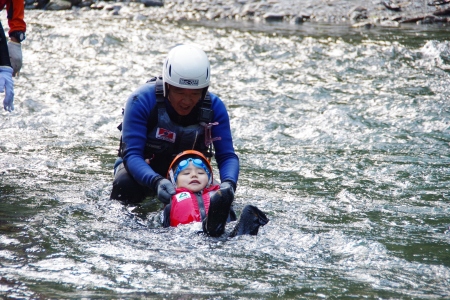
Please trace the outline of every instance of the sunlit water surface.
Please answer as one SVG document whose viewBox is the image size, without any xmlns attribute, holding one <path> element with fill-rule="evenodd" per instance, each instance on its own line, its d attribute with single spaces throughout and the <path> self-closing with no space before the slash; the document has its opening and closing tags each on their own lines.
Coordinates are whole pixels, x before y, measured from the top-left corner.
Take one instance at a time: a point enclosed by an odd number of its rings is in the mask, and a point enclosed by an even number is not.
<svg viewBox="0 0 450 300">
<path fill-rule="evenodd" d="M 0 295 L 20 298 L 162 297 L 169 298 L 326 298 L 331 297 L 378 298 L 445 298 L 450 296 L 449 198 L 450 174 L 450 46 L 447 28 L 374 29 L 370 30 L 309 24 L 293 26 L 238 24 L 159 24 L 135 12 L 115 17 L 99 12 L 55 12 L 27 11 L 28 37 L 24 45 L 24 65 L 21 76 L 16 80 L 16 111 L 0 115 Z M 148 199 L 142 207 L 127 207 L 109 199 L 119 133 L 116 127 L 121 122 L 121 110 L 129 94 L 148 79 L 159 74 L 166 52 L 177 43 L 199 43 L 211 58 L 213 81 L 210 89 L 223 99 L 229 110 L 235 146 L 241 162 L 241 173 L 235 204 L 238 213 L 246 203 L 255 205 L 267 213 L 271 221 L 256 236 L 212 239 L 197 234 L 198 225 L 190 225 L 172 229 L 162 229 L 156 220 L 161 207 L 156 199 Z"/>
</svg>

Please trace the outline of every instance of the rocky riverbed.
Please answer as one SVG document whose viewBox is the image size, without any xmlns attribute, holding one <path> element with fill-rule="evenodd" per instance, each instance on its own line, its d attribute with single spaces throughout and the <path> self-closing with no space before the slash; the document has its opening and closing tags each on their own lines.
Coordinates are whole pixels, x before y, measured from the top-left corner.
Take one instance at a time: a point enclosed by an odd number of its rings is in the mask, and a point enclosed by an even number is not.
<svg viewBox="0 0 450 300">
<path fill-rule="evenodd" d="M 159 21 L 169 21 L 192 20 L 196 21 L 213 20 L 226 20 L 264 22 L 286 22 L 299 24 L 305 22 L 320 22 L 341 24 L 348 23 L 355 27 L 365 27 L 378 26 L 399 27 L 403 23 L 431 24 L 436 23 L 450 23 L 450 0 L 395 0 L 391 1 L 377 0 L 305 0 L 301 1 L 297 0 L 164 0 L 103 1 L 91 0 L 26 0 L 26 9 L 60 10 L 77 9 L 84 11 L 95 10 L 110 14 L 120 15 L 138 12 L 140 16 L 147 17 Z"/>
</svg>

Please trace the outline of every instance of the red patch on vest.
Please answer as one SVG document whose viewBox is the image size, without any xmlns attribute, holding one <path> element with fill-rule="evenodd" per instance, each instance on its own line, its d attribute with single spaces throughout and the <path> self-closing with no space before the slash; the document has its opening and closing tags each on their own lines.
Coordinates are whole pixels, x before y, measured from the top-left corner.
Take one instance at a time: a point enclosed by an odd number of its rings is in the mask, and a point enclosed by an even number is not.
<svg viewBox="0 0 450 300">
<path fill-rule="evenodd" d="M 156 137 L 157 139 L 161 139 L 166 141 L 174 143 L 176 138 L 176 133 L 175 133 L 163 128 L 157 128 Z"/>
</svg>

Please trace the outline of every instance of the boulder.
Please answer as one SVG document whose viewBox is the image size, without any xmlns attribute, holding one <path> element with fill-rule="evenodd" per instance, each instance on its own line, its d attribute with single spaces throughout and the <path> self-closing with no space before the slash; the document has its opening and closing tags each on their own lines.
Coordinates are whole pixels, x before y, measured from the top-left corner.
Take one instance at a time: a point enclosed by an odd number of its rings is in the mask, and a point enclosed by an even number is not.
<svg viewBox="0 0 450 300">
<path fill-rule="evenodd" d="M 71 9 L 72 5 L 73 4 L 69 1 L 63 0 L 50 0 L 50 2 L 46 5 L 45 9 L 48 10 L 55 10 L 53 11 L 62 10 L 67 10 Z"/>
</svg>

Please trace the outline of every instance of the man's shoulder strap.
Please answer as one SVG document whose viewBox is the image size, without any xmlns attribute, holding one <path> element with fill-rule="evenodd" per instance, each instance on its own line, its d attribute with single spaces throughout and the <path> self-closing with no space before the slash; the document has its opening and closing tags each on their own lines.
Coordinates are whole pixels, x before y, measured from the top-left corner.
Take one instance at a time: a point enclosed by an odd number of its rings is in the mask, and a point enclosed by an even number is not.
<svg viewBox="0 0 450 300">
<path fill-rule="evenodd" d="M 154 83 L 155 85 L 155 89 L 156 101 L 159 106 L 161 104 L 159 103 L 164 103 L 164 93 L 162 76 L 157 76 L 159 77 L 154 77 L 147 81 L 147 83 Z"/>
<path fill-rule="evenodd" d="M 206 92 L 206 93 L 199 111 L 198 120 L 200 122 L 211 123 L 213 119 L 214 115 L 214 113 L 212 109 L 212 102 L 211 97 L 209 92 Z"/>
</svg>

